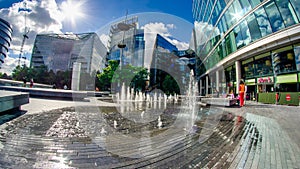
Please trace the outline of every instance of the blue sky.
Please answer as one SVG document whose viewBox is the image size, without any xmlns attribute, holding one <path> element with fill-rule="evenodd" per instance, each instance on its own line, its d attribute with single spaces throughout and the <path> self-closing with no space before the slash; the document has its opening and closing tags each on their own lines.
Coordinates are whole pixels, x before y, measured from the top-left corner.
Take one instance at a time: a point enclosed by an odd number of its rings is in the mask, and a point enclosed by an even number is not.
<svg viewBox="0 0 300 169">
<path fill-rule="evenodd" d="M 108 29 L 111 24 L 125 17 L 126 11 L 128 11 L 128 17 L 133 16 L 138 16 L 140 27 L 150 29 L 162 34 L 180 48 L 187 48 L 190 39 L 193 27 L 192 10 L 192 0 L 0 0 L 0 17 L 12 24 L 14 30 L 13 35 L 13 39 L 10 52 L 3 65 L 0 71 L 8 73 L 16 66 L 19 50 L 25 28 L 25 14 L 26 16 L 26 26 L 30 31 L 28 35 L 29 37 L 24 46 L 24 55 L 27 57 L 26 64 L 29 64 L 33 45 L 36 34 L 49 33 L 76 33 L 97 32 L 103 42 L 107 39 Z M 31 12 L 18 11 L 19 8 L 26 8 L 31 8 Z"/>
</svg>

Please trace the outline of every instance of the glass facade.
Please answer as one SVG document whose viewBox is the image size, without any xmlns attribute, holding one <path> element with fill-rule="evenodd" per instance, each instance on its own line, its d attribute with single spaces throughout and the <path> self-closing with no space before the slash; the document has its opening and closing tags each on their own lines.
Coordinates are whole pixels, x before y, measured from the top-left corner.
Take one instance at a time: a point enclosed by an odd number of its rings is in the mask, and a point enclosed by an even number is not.
<svg viewBox="0 0 300 169">
<path fill-rule="evenodd" d="M 34 44 L 31 62 L 31 67 L 37 68 L 41 66 L 47 66 L 48 70 L 52 70 L 53 72 L 64 71 L 72 71 L 74 61 L 81 63 L 81 71 L 87 73 L 92 73 L 104 68 L 105 64 L 106 49 L 96 33 L 85 33 L 83 34 L 41 34 L 37 35 Z"/>
<path fill-rule="evenodd" d="M 299 43 L 299 36 L 295 37 L 285 45 L 281 43 L 277 48 L 276 46 L 256 54 L 255 53 L 250 57 L 245 53 L 239 52 L 243 49 L 246 50 L 248 46 L 253 45 L 261 40 L 277 34 L 299 26 L 300 12 L 299 14 L 300 4 L 299 0 L 272 0 L 268 1 L 258 0 L 234 0 L 230 1 L 220 0 L 212 0 L 208 1 L 202 0 L 193 0 L 193 14 L 195 21 L 195 38 L 201 41 L 196 48 L 196 53 L 201 61 L 197 66 L 197 76 L 204 78 L 207 73 L 217 68 L 217 64 L 230 56 L 233 57 L 229 62 L 233 62 L 238 61 L 242 62 L 241 73 L 241 78 L 248 79 L 254 78 L 262 75 L 267 76 L 274 76 L 289 73 L 297 73 L 299 62 L 297 57 L 299 56 L 299 46 L 294 44 Z M 209 32 L 210 34 L 203 38 L 203 32 Z M 274 65 L 274 58 L 280 58 L 280 62 L 277 60 Z M 280 51 L 282 47 L 289 50 Z M 199 24 L 206 25 L 201 27 Z M 236 53 L 240 53 L 238 56 Z"/>
<path fill-rule="evenodd" d="M 9 50 L 11 40 L 12 32 L 12 26 L 6 21 L 0 18 L 0 67 L 1 69 L 1 64 L 4 63 L 4 59 L 6 58 L 8 50 Z"/>
<path fill-rule="evenodd" d="M 134 66 L 143 66 L 144 64 L 143 56 L 144 42 L 143 31 L 137 29 L 138 22 L 138 18 L 136 16 L 129 18 L 125 21 L 125 20 L 115 23 L 111 25 L 110 32 L 109 37 L 110 35 L 109 48 L 109 55 L 107 56 L 107 60 L 115 60 L 122 61 L 122 64 L 130 64 Z M 124 31 L 120 29 L 118 25 L 121 23 L 129 25 L 129 29 Z M 121 44 L 126 44 L 125 48 L 119 48 L 120 43 Z"/>
</svg>

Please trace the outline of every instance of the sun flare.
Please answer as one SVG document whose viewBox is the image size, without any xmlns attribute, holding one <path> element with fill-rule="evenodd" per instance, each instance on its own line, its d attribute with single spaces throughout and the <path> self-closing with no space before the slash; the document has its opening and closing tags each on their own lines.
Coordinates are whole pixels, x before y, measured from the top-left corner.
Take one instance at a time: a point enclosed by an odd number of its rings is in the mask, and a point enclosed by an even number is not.
<svg viewBox="0 0 300 169">
<path fill-rule="evenodd" d="M 76 19 L 82 18 L 84 16 L 83 9 L 82 7 L 83 3 L 82 1 L 66 0 L 67 1 L 62 2 L 61 6 L 60 6 L 62 14 L 63 20 L 67 20 L 71 21 L 72 24 L 75 24 Z"/>
</svg>

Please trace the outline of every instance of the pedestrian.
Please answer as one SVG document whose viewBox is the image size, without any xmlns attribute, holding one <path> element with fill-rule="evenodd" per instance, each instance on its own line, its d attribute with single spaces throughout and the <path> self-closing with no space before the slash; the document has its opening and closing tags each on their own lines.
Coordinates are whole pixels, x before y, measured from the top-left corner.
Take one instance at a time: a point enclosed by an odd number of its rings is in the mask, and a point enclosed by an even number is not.
<svg viewBox="0 0 300 169">
<path fill-rule="evenodd" d="M 32 78 L 31 77 L 30 84 L 30 88 L 32 88 L 34 83 Z"/>
<path fill-rule="evenodd" d="M 239 93 L 240 105 L 241 107 L 244 106 L 244 101 L 245 89 L 245 85 L 243 81 L 241 79 L 239 87 Z"/>
<path fill-rule="evenodd" d="M 26 78 L 27 77 L 23 77 L 23 87 L 26 87 L 26 82 L 27 84 Z"/>
</svg>

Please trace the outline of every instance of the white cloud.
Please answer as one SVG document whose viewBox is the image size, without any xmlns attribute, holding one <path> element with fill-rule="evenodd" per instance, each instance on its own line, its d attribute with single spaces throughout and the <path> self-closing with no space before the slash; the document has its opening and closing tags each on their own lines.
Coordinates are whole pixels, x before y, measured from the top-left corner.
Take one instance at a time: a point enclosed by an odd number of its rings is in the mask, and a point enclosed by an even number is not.
<svg viewBox="0 0 300 169">
<path fill-rule="evenodd" d="M 61 13 L 55 0 L 42 0 L 44 1 L 34 0 L 29 1 L 25 0 L 24 1 L 12 4 L 12 6 L 8 8 L 4 8 L 0 9 L 0 14 L 1 18 L 7 21 L 12 25 L 13 29 L 12 40 L 10 48 L 13 50 L 10 55 L 4 62 L 10 62 L 16 57 L 18 57 L 19 52 L 21 48 L 25 26 L 28 31 L 29 29 L 28 38 L 25 42 L 24 46 L 23 51 L 31 56 L 32 49 L 36 34 L 47 33 L 61 33 L 62 27 L 62 20 Z M 4 63 L 5 66 L 2 66 L 1 72 L 2 71 L 9 71 L 7 70 L 2 70 L 6 68 L 9 69 L 13 64 L 8 63 Z M 26 1 L 26 8 L 30 9 L 30 12 L 20 11 L 19 12 L 19 8 L 25 8 L 24 3 Z M 26 16 L 26 26 L 25 23 L 25 14 Z"/>
<path fill-rule="evenodd" d="M 145 34 L 159 34 L 161 35 L 171 43 L 176 46 L 179 50 L 183 50 L 188 49 L 189 45 L 188 43 L 179 41 L 180 40 L 173 39 L 171 34 L 169 30 L 172 29 L 176 29 L 176 26 L 173 24 L 165 24 L 160 22 L 157 22 L 153 23 L 149 23 L 143 26 L 142 27 L 143 30 L 144 28 Z"/>
<path fill-rule="evenodd" d="M 197 42 L 197 45 L 201 45 L 205 43 L 205 42 L 213 37 L 220 35 L 220 32 L 218 28 L 214 28 L 214 26 L 205 22 L 198 22 L 196 20 L 194 24 Z"/>
<path fill-rule="evenodd" d="M 15 69 L 18 64 L 18 58 L 8 57 L 10 56 L 6 57 L 4 62 L 1 66 L 0 72 L 5 73 L 9 75 L 11 75 L 13 70 Z M 28 66 L 29 66 L 30 63 L 29 60 L 26 60 L 22 59 L 21 62 L 22 66 L 24 64 L 24 60 L 27 67 Z"/>
<path fill-rule="evenodd" d="M 149 23 L 141 27 L 143 30 L 144 28 L 145 34 L 150 33 L 156 33 L 162 35 L 162 36 L 167 37 L 171 36 L 171 35 L 168 30 L 168 28 L 164 23 L 158 22 L 160 23 L 157 22 L 153 23 Z"/>
</svg>

